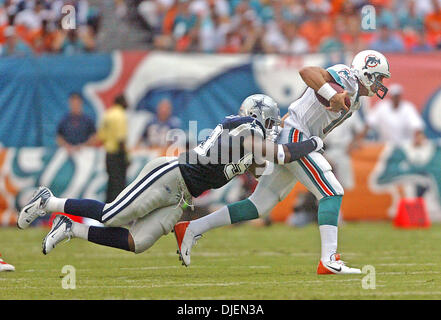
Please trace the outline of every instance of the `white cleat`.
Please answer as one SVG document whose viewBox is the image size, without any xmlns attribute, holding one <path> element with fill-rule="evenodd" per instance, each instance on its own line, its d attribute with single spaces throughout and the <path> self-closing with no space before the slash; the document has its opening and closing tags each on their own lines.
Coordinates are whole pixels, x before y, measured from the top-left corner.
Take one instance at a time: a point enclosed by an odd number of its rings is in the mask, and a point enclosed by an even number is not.
<svg viewBox="0 0 441 320">
<path fill-rule="evenodd" d="M 190 265 L 191 251 L 192 247 L 196 244 L 197 240 L 203 236 L 201 235 L 195 235 L 188 227 L 189 223 L 187 220 L 182 222 L 178 222 L 174 227 L 174 233 L 177 241 L 178 247 L 179 260 L 182 260 L 182 264 L 188 267 Z"/>
<path fill-rule="evenodd" d="M 46 187 L 39 187 L 34 193 L 31 200 L 24 206 L 20 212 L 18 217 L 17 224 L 18 228 L 23 229 L 28 228 L 31 223 L 40 216 L 44 216 L 47 212 L 45 211 L 45 207 L 47 202 L 49 198 L 53 196 L 52 192 Z"/>
<path fill-rule="evenodd" d="M 351 268 L 347 266 L 346 266 L 344 261 L 340 260 L 340 255 L 336 253 L 332 255 L 331 254 L 330 260 L 326 261 L 322 260 L 320 260 L 317 270 L 317 274 L 323 275 L 326 274 L 361 274 L 361 270 L 357 268 Z"/>
<path fill-rule="evenodd" d="M 15 271 L 15 267 L 14 266 L 3 261 L 2 257 L 1 259 L 0 257 L 0 272 L 7 271 Z M 1 253 L 0 256 L 1 257 Z"/>
<path fill-rule="evenodd" d="M 72 220 L 65 216 L 61 215 L 57 215 L 53 221 L 52 227 L 50 231 L 43 240 L 42 245 L 42 250 L 43 254 L 47 254 L 60 242 L 65 239 L 69 239 L 69 240 L 73 237 L 72 230 Z"/>
</svg>

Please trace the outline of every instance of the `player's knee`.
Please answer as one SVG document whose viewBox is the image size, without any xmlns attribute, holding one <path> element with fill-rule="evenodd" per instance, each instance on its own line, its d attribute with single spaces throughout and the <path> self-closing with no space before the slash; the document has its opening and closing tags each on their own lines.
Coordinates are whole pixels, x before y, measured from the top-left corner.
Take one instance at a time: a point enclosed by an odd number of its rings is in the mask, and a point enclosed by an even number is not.
<svg viewBox="0 0 441 320">
<path fill-rule="evenodd" d="M 139 254 L 147 250 L 148 249 L 155 243 L 156 239 L 153 239 L 153 237 L 147 237 L 141 241 L 135 242 L 135 248 L 134 252 L 135 254 Z"/>
<path fill-rule="evenodd" d="M 141 253 L 145 251 L 151 247 L 163 234 L 163 232 L 162 228 L 146 228 L 144 229 L 133 230 L 132 229 L 131 234 L 133 238 L 134 246 L 134 252 L 137 254 Z"/>
<path fill-rule="evenodd" d="M 161 235 L 155 234 L 145 234 L 141 235 L 137 234 L 139 235 L 131 235 L 133 236 L 134 244 L 134 253 L 137 254 L 141 253 L 149 249 L 158 239 Z"/>
<path fill-rule="evenodd" d="M 276 199 L 272 199 L 272 197 L 266 197 L 266 199 L 256 196 L 254 194 L 249 197 L 249 200 L 253 203 L 257 210 L 257 212 L 259 217 L 264 217 L 268 215 L 271 211 L 278 201 Z"/>
</svg>

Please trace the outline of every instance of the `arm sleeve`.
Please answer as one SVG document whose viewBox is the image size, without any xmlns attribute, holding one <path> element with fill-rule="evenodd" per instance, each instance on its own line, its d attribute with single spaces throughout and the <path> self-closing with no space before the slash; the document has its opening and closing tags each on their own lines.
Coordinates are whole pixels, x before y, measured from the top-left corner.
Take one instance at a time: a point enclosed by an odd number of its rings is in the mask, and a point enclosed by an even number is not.
<svg viewBox="0 0 441 320">
<path fill-rule="evenodd" d="M 290 153 L 290 157 L 286 163 L 296 161 L 312 152 L 317 148 L 317 144 L 316 143 L 313 139 L 310 139 L 305 141 L 294 143 L 288 143 L 283 145 L 286 146 Z"/>
</svg>

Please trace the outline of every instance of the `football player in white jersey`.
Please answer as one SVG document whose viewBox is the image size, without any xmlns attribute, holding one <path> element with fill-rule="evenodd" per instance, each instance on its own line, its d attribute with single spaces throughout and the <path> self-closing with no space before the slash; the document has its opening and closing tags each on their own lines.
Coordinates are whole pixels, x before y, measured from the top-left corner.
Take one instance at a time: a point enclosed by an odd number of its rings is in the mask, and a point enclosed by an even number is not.
<svg viewBox="0 0 441 320">
<path fill-rule="evenodd" d="M 317 270 L 317 274 L 356 274 L 361 273 L 360 269 L 347 267 L 337 252 L 338 217 L 344 191 L 341 185 L 332 172 L 332 168 L 320 152 L 313 152 L 297 161 L 284 165 L 274 165 L 273 174 L 262 176 L 253 194 L 247 199 L 243 201 L 241 206 L 234 204 L 226 206 L 211 214 L 190 222 L 180 222 L 175 227 L 175 233 L 184 265 L 189 265 L 192 246 L 203 233 L 214 228 L 242 221 L 254 219 L 268 214 L 275 205 L 286 197 L 297 182 L 300 182 L 312 192 L 319 201 L 318 220 L 321 238 L 321 257 Z M 354 57 L 351 67 L 341 64 L 335 65 L 327 69 L 319 67 L 305 67 L 300 70 L 300 75 L 308 87 L 302 96 L 290 105 L 288 114 L 284 118 L 284 126 L 278 138 L 279 143 L 298 142 L 313 136 L 318 136 L 322 139 L 337 126 L 347 119 L 360 108 L 359 97 L 376 95 L 382 100 L 386 94 L 388 89 L 382 84 L 383 78 L 390 78 L 389 65 L 385 56 L 379 52 L 372 50 L 366 50 L 359 53 Z M 327 82 L 335 82 L 345 90 L 339 93 Z M 316 93 L 330 102 L 326 108 L 318 99 Z M 350 100 L 350 106 L 344 105 L 347 96 Z M 240 207 L 240 214 L 236 211 Z"/>
</svg>

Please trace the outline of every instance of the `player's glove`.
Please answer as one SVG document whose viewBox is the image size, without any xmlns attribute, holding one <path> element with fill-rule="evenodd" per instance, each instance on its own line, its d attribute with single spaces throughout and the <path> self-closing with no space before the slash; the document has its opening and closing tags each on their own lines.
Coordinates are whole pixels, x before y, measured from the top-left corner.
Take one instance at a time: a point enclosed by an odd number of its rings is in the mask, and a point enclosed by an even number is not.
<svg viewBox="0 0 441 320">
<path fill-rule="evenodd" d="M 318 151 L 322 149 L 324 145 L 324 144 L 321 138 L 320 138 L 316 136 L 312 136 L 310 139 L 314 141 L 316 145 L 316 147 L 314 151 Z"/>
</svg>

